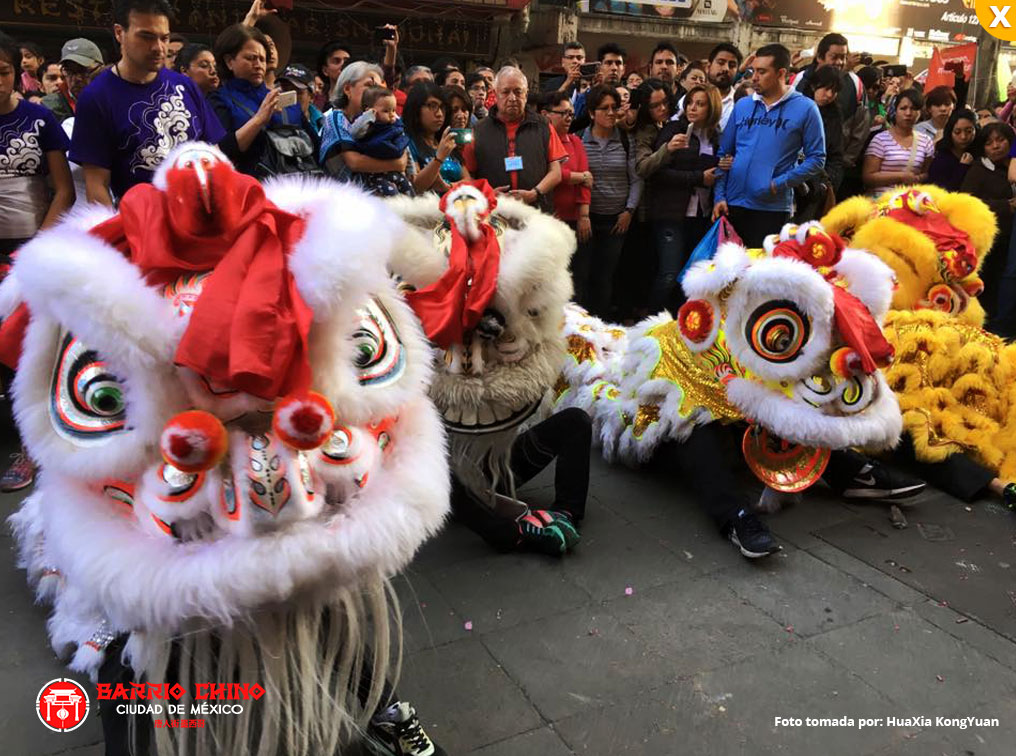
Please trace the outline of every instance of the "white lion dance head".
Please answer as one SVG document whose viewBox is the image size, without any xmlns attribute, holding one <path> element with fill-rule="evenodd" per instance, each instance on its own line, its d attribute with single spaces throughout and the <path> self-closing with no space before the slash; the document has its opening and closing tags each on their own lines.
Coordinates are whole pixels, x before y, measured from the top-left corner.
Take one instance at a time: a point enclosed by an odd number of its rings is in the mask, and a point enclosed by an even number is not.
<svg viewBox="0 0 1016 756">
<path fill-rule="evenodd" d="M 568 264 L 575 247 L 575 237 L 566 225 L 514 199 L 496 197 L 485 181 L 455 185 L 440 201 L 435 197 L 393 200 L 392 208 L 407 222 L 407 230 L 398 241 L 392 257 L 391 268 L 412 291 L 408 296 L 436 350 L 436 373 L 430 393 L 448 428 L 454 468 L 463 482 L 479 494 L 490 485 L 490 476 L 505 473 L 506 454 L 521 425 L 532 416 L 559 374 L 565 351 L 561 329 L 564 306 L 573 294 Z"/>
<path fill-rule="evenodd" d="M 125 656 L 139 681 L 260 683 L 267 693 L 240 717 L 220 717 L 183 739 L 157 729 L 160 752 L 333 754 L 371 716 L 399 642 L 389 631 L 387 581 L 441 525 L 447 509 L 448 479 L 442 424 L 427 396 L 431 359 L 418 323 L 389 280 L 385 264 L 401 221 L 378 202 L 349 187 L 293 179 L 262 186 L 238 173 L 217 149 L 192 142 L 172 152 L 151 185 L 138 186 L 125 196 L 117 215 L 93 207 L 24 245 L 3 290 L 6 303 L 21 300 L 24 308 L 7 325 L 28 319 L 14 390 L 15 415 L 24 440 L 41 469 L 36 490 L 12 519 L 29 580 L 54 609 L 48 628 L 56 652 L 73 657 L 70 667 L 95 675 L 111 637 L 129 632 Z M 361 678 L 371 680 L 365 701 L 358 696 Z"/>
</svg>

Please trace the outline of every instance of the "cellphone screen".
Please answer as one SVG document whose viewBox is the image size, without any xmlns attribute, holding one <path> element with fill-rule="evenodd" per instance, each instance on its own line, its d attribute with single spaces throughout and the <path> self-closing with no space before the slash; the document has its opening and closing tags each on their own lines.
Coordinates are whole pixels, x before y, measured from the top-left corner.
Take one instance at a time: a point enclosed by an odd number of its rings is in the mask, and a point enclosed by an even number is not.
<svg viewBox="0 0 1016 756">
<path fill-rule="evenodd" d="M 281 93 L 279 99 L 280 107 L 284 108 L 292 106 L 297 104 L 297 91 L 287 91 Z"/>
</svg>

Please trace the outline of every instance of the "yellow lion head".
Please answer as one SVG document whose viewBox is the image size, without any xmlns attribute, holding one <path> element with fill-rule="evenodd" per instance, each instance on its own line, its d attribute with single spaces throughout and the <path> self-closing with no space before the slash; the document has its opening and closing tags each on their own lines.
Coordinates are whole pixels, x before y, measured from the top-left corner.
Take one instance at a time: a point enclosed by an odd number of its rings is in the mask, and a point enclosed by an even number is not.
<svg viewBox="0 0 1016 756">
<path fill-rule="evenodd" d="M 892 308 L 898 310 L 935 310 L 948 313 L 961 322 L 981 327 L 985 313 L 976 298 L 984 288 L 978 273 L 998 228 L 994 215 L 983 202 L 967 194 L 949 192 L 935 186 L 903 187 L 889 192 L 877 199 L 855 197 L 837 205 L 822 220 L 823 226 L 850 240 L 852 247 L 870 250 L 893 269 L 898 285 L 892 299 Z"/>
</svg>

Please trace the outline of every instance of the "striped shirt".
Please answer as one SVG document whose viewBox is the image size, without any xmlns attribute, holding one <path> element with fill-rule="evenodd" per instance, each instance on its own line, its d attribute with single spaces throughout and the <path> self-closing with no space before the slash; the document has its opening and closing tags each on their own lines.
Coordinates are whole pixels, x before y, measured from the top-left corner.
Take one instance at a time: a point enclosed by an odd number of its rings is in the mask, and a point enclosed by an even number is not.
<svg viewBox="0 0 1016 756">
<path fill-rule="evenodd" d="M 901 173 L 908 170 L 914 173 L 920 173 L 923 167 L 934 156 L 934 144 L 932 139 L 915 129 L 913 133 L 913 147 L 903 147 L 893 138 L 892 133 L 888 130 L 880 132 L 873 138 L 866 151 L 866 155 L 881 158 L 880 172 Z M 879 188 L 879 194 L 887 188 Z"/>
<path fill-rule="evenodd" d="M 586 151 L 589 168 L 593 175 L 594 181 L 591 193 L 590 212 L 599 215 L 616 215 L 628 209 L 636 209 L 640 202 L 644 180 L 636 173 L 634 144 L 629 143 L 627 151 L 621 137 L 620 132 L 616 127 L 610 137 L 603 139 L 594 136 L 590 127 L 582 134 L 582 144 Z"/>
</svg>

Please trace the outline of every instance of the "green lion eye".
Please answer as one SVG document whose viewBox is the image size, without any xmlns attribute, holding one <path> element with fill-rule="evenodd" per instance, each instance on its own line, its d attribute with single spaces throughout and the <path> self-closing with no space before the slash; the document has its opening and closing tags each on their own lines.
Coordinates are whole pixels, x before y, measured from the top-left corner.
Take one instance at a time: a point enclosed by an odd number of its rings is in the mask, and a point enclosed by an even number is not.
<svg viewBox="0 0 1016 756">
<path fill-rule="evenodd" d="M 357 354 L 355 358 L 355 362 L 358 368 L 364 368 L 369 365 L 374 358 L 375 354 L 375 348 L 374 344 L 368 341 L 362 341 L 357 346 Z"/>
<path fill-rule="evenodd" d="M 125 404 L 122 387 L 113 381 L 102 381 L 87 387 L 85 399 L 89 408 L 98 415 L 113 416 L 123 412 Z"/>
</svg>

